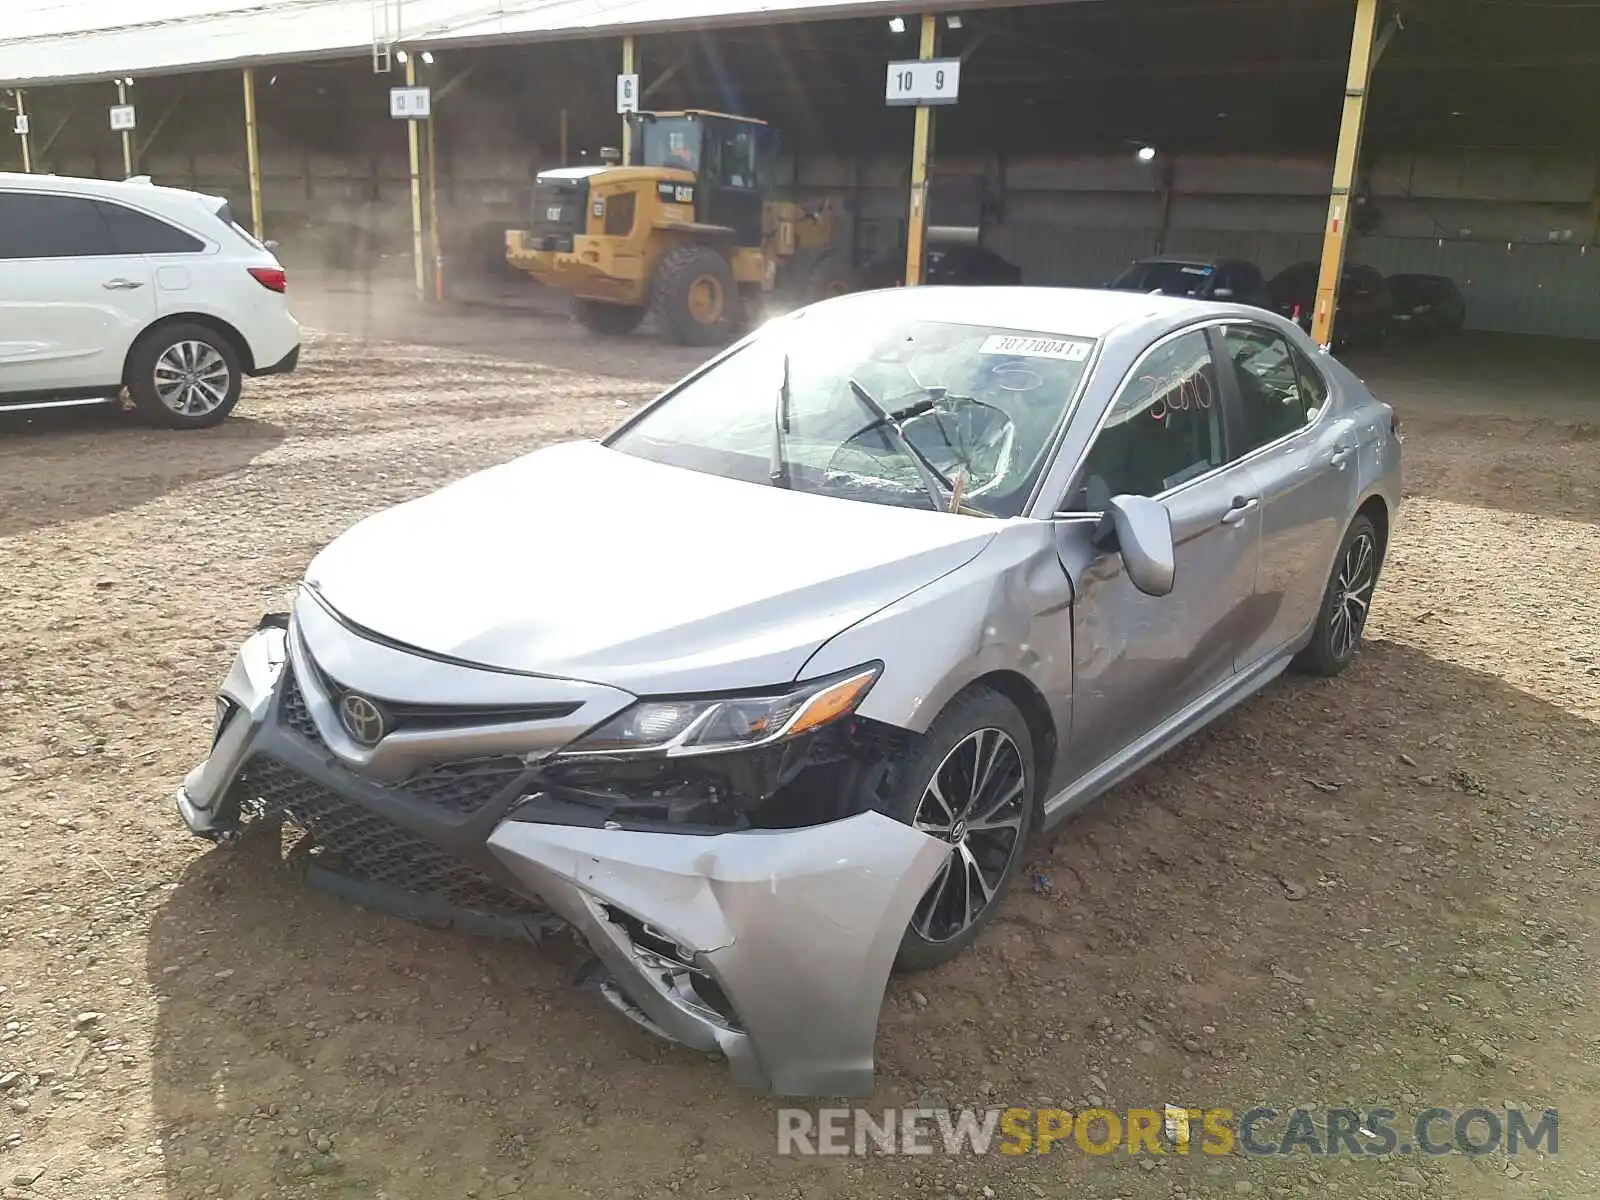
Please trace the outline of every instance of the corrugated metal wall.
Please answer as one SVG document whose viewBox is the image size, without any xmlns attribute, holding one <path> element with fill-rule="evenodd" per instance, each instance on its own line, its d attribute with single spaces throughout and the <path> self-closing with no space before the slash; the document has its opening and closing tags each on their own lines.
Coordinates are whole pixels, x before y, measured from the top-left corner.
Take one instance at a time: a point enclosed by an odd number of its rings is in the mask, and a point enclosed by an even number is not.
<svg viewBox="0 0 1600 1200">
<path fill-rule="evenodd" d="M 1594 159 L 1479 152 L 1445 156 L 1405 156 L 1375 161 L 1366 185 L 1381 222 L 1374 234 L 1354 236 L 1349 257 L 1385 272 L 1443 273 L 1456 281 L 1468 299 L 1468 328 L 1600 340 L 1600 176 Z M 940 172 L 988 174 L 1003 204 L 987 231 L 987 245 L 1023 267 L 1029 283 L 1090 286 L 1106 283 L 1132 259 L 1154 253 L 1161 230 L 1163 205 L 1158 171 L 1124 158 L 1039 161 L 998 163 L 939 163 Z M 1169 165 L 1173 190 L 1163 248 L 1169 253 L 1236 256 L 1257 262 L 1268 274 L 1319 255 L 1331 167 L 1315 160 L 1179 158 Z M 893 226 L 905 216 L 909 170 L 903 160 L 880 159 L 860 164 L 808 159 L 798 165 L 802 184 L 852 190 L 863 221 Z"/>
</svg>

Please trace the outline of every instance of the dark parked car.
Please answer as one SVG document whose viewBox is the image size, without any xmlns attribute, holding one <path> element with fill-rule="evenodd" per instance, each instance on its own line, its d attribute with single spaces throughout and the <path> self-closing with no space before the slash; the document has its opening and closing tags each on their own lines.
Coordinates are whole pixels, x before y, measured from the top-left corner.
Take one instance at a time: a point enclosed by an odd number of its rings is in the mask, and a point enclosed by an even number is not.
<svg viewBox="0 0 1600 1200">
<path fill-rule="evenodd" d="M 1397 329 L 1425 336 L 1459 333 L 1465 325 L 1465 300 L 1457 285 L 1448 277 L 1428 274 L 1398 274 L 1389 277 L 1387 282 L 1393 301 L 1392 321 Z"/>
<path fill-rule="evenodd" d="M 1206 259 L 1171 257 L 1154 257 L 1135 261 L 1109 285 L 1111 289 L 1266 306 L 1269 299 L 1262 270 L 1251 262 L 1233 259 Z"/>
<path fill-rule="evenodd" d="M 1341 346 L 1369 343 L 1382 339 L 1388 331 L 1394 307 L 1387 282 L 1377 270 L 1368 266 L 1347 264 L 1342 275 L 1335 321 L 1335 342 Z M 1288 267 L 1273 278 L 1269 286 L 1272 310 L 1297 321 L 1309 331 L 1312 324 L 1320 264 L 1311 260 Z"/>
<path fill-rule="evenodd" d="M 926 251 L 924 282 L 931 285 L 994 286 L 1018 286 L 1022 281 L 1021 267 L 985 247 L 974 245 L 934 245 Z M 903 244 L 896 249 L 879 253 L 862 270 L 862 286 L 868 288 L 893 287 L 903 285 L 907 253 Z"/>
</svg>

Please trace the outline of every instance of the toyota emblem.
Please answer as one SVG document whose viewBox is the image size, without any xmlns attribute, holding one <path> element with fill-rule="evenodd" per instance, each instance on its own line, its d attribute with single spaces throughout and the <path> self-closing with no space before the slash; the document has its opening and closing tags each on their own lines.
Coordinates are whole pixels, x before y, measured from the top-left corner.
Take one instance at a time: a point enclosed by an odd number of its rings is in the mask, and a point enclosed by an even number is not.
<svg viewBox="0 0 1600 1200">
<path fill-rule="evenodd" d="M 386 720 L 383 711 L 376 703 L 364 696 L 349 692 L 340 700 L 339 713 L 342 726 L 352 739 L 363 746 L 375 746 L 386 734 Z"/>
</svg>

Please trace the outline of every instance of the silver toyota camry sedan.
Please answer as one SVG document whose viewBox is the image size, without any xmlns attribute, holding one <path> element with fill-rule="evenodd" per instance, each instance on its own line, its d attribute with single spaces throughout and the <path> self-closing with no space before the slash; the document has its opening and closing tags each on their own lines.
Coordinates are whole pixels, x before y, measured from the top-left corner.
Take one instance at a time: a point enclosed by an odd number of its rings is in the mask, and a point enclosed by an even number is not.
<svg viewBox="0 0 1600 1200">
<path fill-rule="evenodd" d="M 288 614 L 268 614 L 244 644 L 220 691 L 211 753 L 178 788 L 178 810 L 193 832 L 222 843 L 265 829 L 353 898 L 458 928 L 529 932 L 561 924 L 593 950 L 587 978 L 620 1012 L 659 1035 L 726 1057 L 738 1082 L 792 1096 L 870 1093 L 875 1030 L 889 972 L 941 965 L 978 938 L 1020 868 L 1029 835 L 1056 822 L 1295 665 L 1332 676 L 1356 654 L 1400 500 L 1401 443 L 1395 413 L 1291 323 L 1256 308 L 1098 290 L 919 288 L 841 296 L 768 323 L 681 381 L 604 438 L 549 446 L 358 522 L 313 559 Z"/>
</svg>

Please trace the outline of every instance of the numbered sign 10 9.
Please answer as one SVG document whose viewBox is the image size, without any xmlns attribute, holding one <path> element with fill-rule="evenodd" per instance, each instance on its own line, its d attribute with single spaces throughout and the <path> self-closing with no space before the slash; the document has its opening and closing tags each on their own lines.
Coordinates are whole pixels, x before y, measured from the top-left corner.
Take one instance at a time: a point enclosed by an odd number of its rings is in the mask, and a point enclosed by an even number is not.
<svg viewBox="0 0 1600 1200">
<path fill-rule="evenodd" d="M 961 61 L 957 58 L 941 59 L 891 62 L 888 66 L 885 98 L 889 106 L 909 106 L 955 104 L 958 98 Z"/>
</svg>

